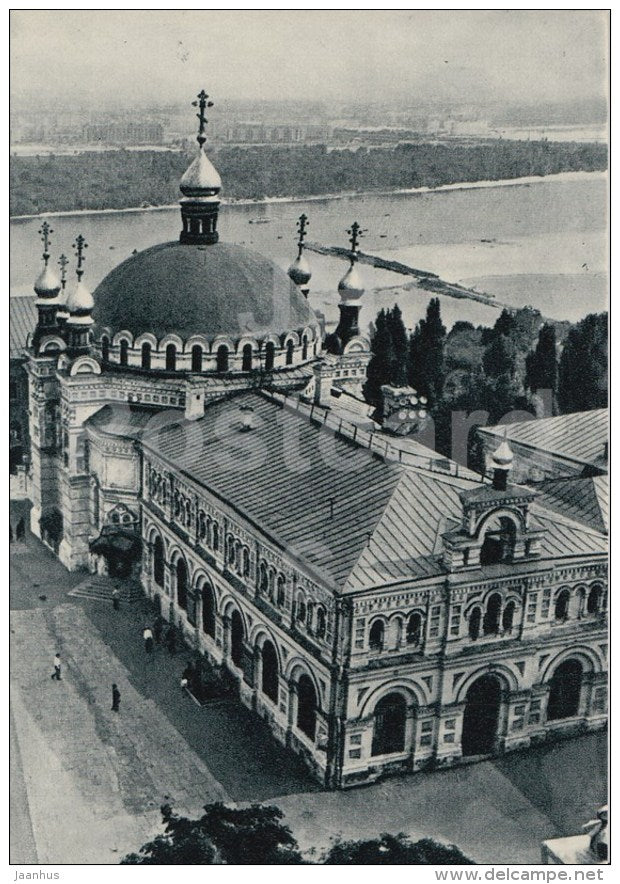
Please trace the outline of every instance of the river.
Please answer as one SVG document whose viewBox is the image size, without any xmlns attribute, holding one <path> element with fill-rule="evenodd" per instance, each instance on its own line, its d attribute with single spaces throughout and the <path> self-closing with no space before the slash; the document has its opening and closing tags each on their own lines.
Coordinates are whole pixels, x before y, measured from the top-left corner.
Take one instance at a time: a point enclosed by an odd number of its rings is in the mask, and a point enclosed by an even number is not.
<svg viewBox="0 0 620 884">
<path fill-rule="evenodd" d="M 439 274 L 441 278 L 485 292 L 512 306 L 533 305 L 548 317 L 572 321 L 607 308 L 607 180 L 603 172 L 555 176 L 526 183 L 411 193 L 351 196 L 335 199 L 226 205 L 221 207 L 219 224 L 220 238 L 256 249 L 286 268 L 295 254 L 295 221 L 303 210 L 310 219 L 308 239 L 328 245 L 347 245 L 346 230 L 355 219 L 366 229 L 361 246 L 364 251 Z M 77 233 L 83 233 L 88 243 L 85 280 L 93 290 L 102 277 L 134 251 L 179 237 L 180 215 L 176 207 L 154 210 L 51 217 L 53 255 L 73 255 L 71 244 Z M 399 303 L 408 327 L 413 327 L 425 312 L 430 294 L 414 286 L 409 278 L 365 266 L 361 269 L 367 286 L 361 318 L 364 327 L 381 307 Z M 11 295 L 29 294 L 40 265 L 39 218 L 10 221 Z M 334 321 L 337 317 L 337 284 L 346 266 L 341 260 L 307 253 L 312 267 L 311 303 Z M 487 325 L 495 320 L 498 310 L 478 303 L 442 297 L 442 314 L 447 327 L 460 318 Z M 270 223 L 248 223 L 263 218 Z"/>
</svg>

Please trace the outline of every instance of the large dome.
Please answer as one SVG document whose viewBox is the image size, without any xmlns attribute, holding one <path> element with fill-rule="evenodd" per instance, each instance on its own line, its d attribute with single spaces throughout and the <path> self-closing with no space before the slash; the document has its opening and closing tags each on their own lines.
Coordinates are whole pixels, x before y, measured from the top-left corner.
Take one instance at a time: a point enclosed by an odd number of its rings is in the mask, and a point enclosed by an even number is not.
<svg viewBox="0 0 620 884">
<path fill-rule="evenodd" d="M 217 242 L 209 245 L 193 245 L 171 242 L 152 247 L 130 257 L 108 274 L 95 291 L 93 316 L 99 330 L 107 327 L 113 334 L 126 329 L 134 336 L 149 332 L 160 338 L 169 333 L 174 333 L 185 339 L 196 333 L 213 340 L 219 334 L 239 339 L 244 333 L 260 339 L 270 333 L 280 334 L 316 323 L 316 316 L 301 293 L 282 270 L 264 256 L 238 245 Z"/>
</svg>

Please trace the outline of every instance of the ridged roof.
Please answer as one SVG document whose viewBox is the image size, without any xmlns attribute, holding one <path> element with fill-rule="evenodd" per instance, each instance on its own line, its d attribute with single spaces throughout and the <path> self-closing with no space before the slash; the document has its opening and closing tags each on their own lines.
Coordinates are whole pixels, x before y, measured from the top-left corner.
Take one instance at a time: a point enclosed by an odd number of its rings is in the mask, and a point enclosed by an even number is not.
<svg viewBox="0 0 620 884">
<path fill-rule="evenodd" d="M 561 513 L 585 525 L 601 532 L 608 533 L 609 527 L 609 480 L 607 476 L 598 476 L 588 478 L 574 477 L 554 479 L 549 479 L 537 484 L 536 488 L 541 494 L 538 502 L 548 509 Z"/>
<path fill-rule="evenodd" d="M 152 434 L 145 430 L 151 411 L 128 421 L 142 437 L 143 446 L 166 458 L 175 468 L 208 489 L 310 566 L 317 574 L 346 593 L 399 580 L 415 580 L 446 575 L 441 560 L 443 534 L 462 519 L 461 493 L 477 483 L 383 461 L 367 450 L 341 438 L 261 394 L 247 393 L 210 405 L 204 418 L 193 423 L 178 416 L 178 422 Z M 534 518 L 545 529 L 541 560 L 607 553 L 607 537 L 563 516 L 533 505 Z M 252 406 L 254 429 L 241 432 L 243 413 L 240 406 Z M 105 430 L 113 431 L 115 410 L 111 409 Z M 121 431 L 128 428 L 127 417 L 119 416 Z M 94 426 L 104 418 L 101 412 L 88 422 Z M 518 571 L 520 565 L 504 565 L 508 572 Z"/>
<path fill-rule="evenodd" d="M 94 293 L 95 304 L 93 315 L 98 327 L 108 327 L 114 332 L 126 329 L 134 335 L 149 331 L 159 338 L 168 333 L 177 333 L 183 340 L 194 334 L 201 334 L 212 340 L 220 334 L 238 338 L 245 333 L 259 338 L 271 332 L 279 334 L 302 328 L 316 321 L 316 316 L 302 295 L 283 270 L 259 253 L 234 244 L 190 245 L 171 242 L 149 248 L 127 259 L 106 276 Z"/>
<path fill-rule="evenodd" d="M 528 446 L 560 457 L 564 457 L 586 465 L 594 465 L 604 468 L 603 456 L 609 428 L 608 408 L 557 416 L 479 429 L 482 434 L 503 437 L 505 432 L 510 442 Z"/>
<path fill-rule="evenodd" d="M 23 350 L 26 346 L 27 336 L 35 330 L 38 318 L 37 310 L 35 304 L 36 296 L 25 296 L 23 297 L 10 297 L 9 302 L 9 331 L 10 359 L 20 358 L 23 354 Z"/>
</svg>

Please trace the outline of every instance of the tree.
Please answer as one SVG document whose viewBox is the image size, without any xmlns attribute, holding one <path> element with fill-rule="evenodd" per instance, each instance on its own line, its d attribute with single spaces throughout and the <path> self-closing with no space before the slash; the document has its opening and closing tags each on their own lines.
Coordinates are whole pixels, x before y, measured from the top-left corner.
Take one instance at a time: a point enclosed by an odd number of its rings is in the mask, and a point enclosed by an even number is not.
<svg viewBox="0 0 620 884">
<path fill-rule="evenodd" d="M 453 864 L 458 865 L 475 864 L 453 845 L 447 846 L 430 839 L 422 839 L 414 843 L 402 833 L 397 835 L 382 834 L 379 838 L 363 841 L 335 842 L 322 860 L 324 864 L 388 865 L 399 864 L 427 864 L 434 865 Z"/>
<path fill-rule="evenodd" d="M 446 330 L 441 320 L 439 298 L 432 298 L 428 304 L 426 318 L 420 321 L 410 338 L 408 360 L 408 376 L 409 384 L 417 390 L 420 394 L 428 397 L 431 407 L 441 401 L 444 379 L 444 350 L 446 339 Z"/>
<path fill-rule="evenodd" d="M 497 334 L 490 342 L 485 349 L 482 360 L 484 371 L 487 377 L 497 378 L 501 375 L 515 376 L 517 367 L 516 356 L 516 349 L 509 337 L 503 334 Z"/>
<path fill-rule="evenodd" d="M 407 381 L 407 362 L 408 342 L 407 333 L 402 318 L 402 312 L 396 303 L 393 309 L 386 312 L 386 323 L 391 337 L 393 353 L 393 362 L 390 374 L 390 383 L 398 387 L 406 385 Z"/>
<path fill-rule="evenodd" d="M 139 852 L 130 854 L 121 860 L 121 864 L 160 864 L 164 865 L 175 864 L 213 864 L 217 862 L 217 849 L 202 827 L 200 820 L 190 820 L 173 813 L 170 805 L 163 805 L 161 809 L 164 831 L 142 847 Z"/>
<path fill-rule="evenodd" d="M 561 413 L 569 413 L 606 407 L 608 400 L 608 313 L 588 315 L 570 330 L 565 340 L 559 366 L 558 391 L 558 401 Z"/>
<path fill-rule="evenodd" d="M 383 309 L 378 313 L 371 340 L 371 350 L 373 354 L 367 370 L 367 380 L 364 386 L 364 395 L 368 402 L 375 406 L 377 410 L 376 415 L 379 420 L 382 416 L 382 404 L 381 385 L 403 386 L 406 382 L 407 336 L 399 306 L 395 304 L 393 309 Z"/>
<path fill-rule="evenodd" d="M 161 808 L 165 831 L 143 846 L 138 853 L 128 854 L 120 864 L 299 864 L 303 862 L 297 843 L 289 828 L 281 823 L 283 813 L 279 808 L 256 805 L 241 809 L 229 807 L 221 803 L 205 805 L 205 814 L 195 821 L 175 815 L 168 804 Z"/>
<path fill-rule="evenodd" d="M 545 389 L 552 390 L 554 397 L 557 391 L 558 369 L 556 338 L 555 327 L 546 323 L 540 330 L 537 344 L 534 350 L 529 353 L 526 360 L 525 387 L 535 393 L 539 390 Z"/>
</svg>

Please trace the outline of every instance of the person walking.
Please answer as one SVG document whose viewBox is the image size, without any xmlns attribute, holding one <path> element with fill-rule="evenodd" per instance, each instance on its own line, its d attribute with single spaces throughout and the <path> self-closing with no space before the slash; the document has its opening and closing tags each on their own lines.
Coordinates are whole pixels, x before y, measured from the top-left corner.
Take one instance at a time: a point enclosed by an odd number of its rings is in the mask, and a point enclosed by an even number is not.
<svg viewBox="0 0 620 884">
<path fill-rule="evenodd" d="M 54 671 L 51 676 L 51 679 L 59 681 L 61 680 L 61 659 L 59 653 L 57 652 L 54 658 Z"/>
<path fill-rule="evenodd" d="M 149 626 L 145 626 L 143 631 L 143 635 L 144 645 L 146 653 L 151 654 L 153 647 L 153 635 L 152 631 Z"/>
<path fill-rule="evenodd" d="M 119 711 L 121 695 L 119 690 L 115 682 L 112 686 L 112 705 L 111 710 L 118 713 Z"/>
<path fill-rule="evenodd" d="M 113 609 L 117 612 L 120 608 L 120 592 L 117 586 L 115 586 L 112 591 L 112 597 Z"/>
</svg>

